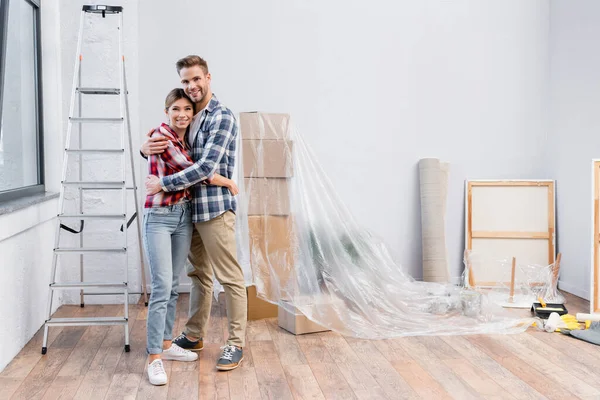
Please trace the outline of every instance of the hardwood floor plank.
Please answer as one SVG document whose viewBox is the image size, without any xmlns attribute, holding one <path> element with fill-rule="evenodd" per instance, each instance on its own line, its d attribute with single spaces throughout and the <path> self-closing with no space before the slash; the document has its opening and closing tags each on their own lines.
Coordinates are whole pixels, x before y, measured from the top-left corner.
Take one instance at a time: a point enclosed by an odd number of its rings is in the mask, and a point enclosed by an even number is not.
<svg viewBox="0 0 600 400">
<path fill-rule="evenodd" d="M 510 336 L 513 340 L 537 353 L 542 358 L 556 365 L 560 365 L 561 367 L 577 377 L 585 377 L 585 382 L 590 385 L 596 388 L 600 388 L 600 369 L 598 369 L 598 358 L 595 358 L 595 368 L 587 365 L 579 359 L 580 355 L 576 353 L 566 354 L 553 348 L 537 338 L 531 335 L 525 334 Z M 548 336 L 559 335 L 564 336 L 559 333 L 547 333 Z M 564 337 L 563 342 L 572 338 Z"/>
<path fill-rule="evenodd" d="M 443 387 L 426 371 L 414 360 L 400 362 L 394 361 L 391 363 L 403 378 L 421 398 L 428 399 L 452 399 Z"/>
<path fill-rule="evenodd" d="M 130 331 L 130 352 L 123 352 L 115 371 L 116 374 L 141 374 L 145 373 L 145 367 L 147 362 L 146 341 L 146 320 L 135 320 L 133 327 Z"/>
<path fill-rule="evenodd" d="M 263 399 L 292 399 L 293 396 L 284 371 L 272 341 L 257 341 L 251 343 L 252 356 L 255 364 L 255 371 L 261 395 Z"/>
<path fill-rule="evenodd" d="M 587 377 L 581 379 L 563 368 L 564 364 L 560 365 L 555 364 L 527 346 L 520 344 L 511 336 L 495 336 L 494 340 L 500 343 L 524 361 L 528 363 L 539 371 L 544 375 L 548 377 L 552 377 L 553 381 L 571 393 L 579 397 L 592 396 L 598 396 L 600 399 L 600 390 L 591 386 L 582 379 L 587 379 Z"/>
<path fill-rule="evenodd" d="M 294 399 L 325 399 L 320 386 L 310 366 L 308 365 L 287 365 L 283 366 L 287 381 L 291 389 Z"/>
<path fill-rule="evenodd" d="M 169 386 L 167 398 L 175 400 L 190 398 L 197 398 L 199 390 L 199 375 L 196 370 L 178 371 L 172 371 L 169 379 L 168 388 Z"/>
<path fill-rule="evenodd" d="M 429 336 L 424 336 L 414 338 L 421 343 L 440 360 L 459 360 L 465 358 L 462 354 L 454 349 L 443 341 L 441 337 Z"/>
<path fill-rule="evenodd" d="M 84 376 L 76 394 L 76 399 L 87 400 L 95 400 L 104 399 L 110 387 L 113 378 L 114 368 L 109 372 L 105 370 L 88 370 L 87 374 Z"/>
<path fill-rule="evenodd" d="M 306 365 L 308 362 L 295 336 L 279 327 L 276 319 L 265 319 L 266 323 L 272 338 L 281 363 L 283 366 L 290 365 Z"/>
<path fill-rule="evenodd" d="M 106 393 L 105 399 L 110 400 L 117 399 L 132 400 L 136 398 L 142 375 L 138 373 L 117 373 L 113 375 L 107 394 Z"/>
<path fill-rule="evenodd" d="M 358 356 L 354 352 L 346 340 L 340 335 L 330 332 L 326 332 L 319 335 L 323 345 L 331 356 L 333 362 L 340 364 L 343 363 L 355 363 L 359 361 Z"/>
<path fill-rule="evenodd" d="M 54 348 L 51 353 L 50 351 L 43 357 L 39 361 L 23 381 L 13 396 L 15 398 L 41 398 L 49 387 L 72 350 L 71 348 Z"/>
<path fill-rule="evenodd" d="M 447 336 L 442 339 L 455 349 L 460 352 L 477 368 L 484 372 L 489 376 L 515 398 L 522 400 L 543 400 L 545 397 L 494 360 L 464 337 L 458 336 Z"/>
<path fill-rule="evenodd" d="M 550 399 L 563 399 L 572 397 L 572 394 L 566 390 L 561 385 L 556 383 L 540 372 L 530 364 L 513 354 L 499 343 L 494 341 L 491 337 L 484 337 L 475 336 L 467 338 L 468 340 L 506 369 L 540 393 Z"/>
<path fill-rule="evenodd" d="M 229 393 L 232 400 L 261 400 L 260 390 L 254 367 L 247 367 L 245 368 L 239 368 L 235 370 L 227 372 L 228 378 Z"/>
<path fill-rule="evenodd" d="M 295 336 L 300 348 L 309 364 L 316 363 L 333 363 L 334 361 L 332 357 L 327 349 L 325 345 L 319 336 L 310 334 L 300 335 Z"/>
<path fill-rule="evenodd" d="M 43 396 L 42 400 L 54 400 L 59 399 L 63 400 L 72 399 L 76 398 L 76 394 L 81 383 L 82 383 L 84 376 L 80 375 L 81 376 L 57 376 Z"/>
<path fill-rule="evenodd" d="M 38 348 L 38 351 L 34 353 L 25 353 L 23 354 L 19 353 L 7 366 L 0 374 L 0 378 L 19 378 L 24 379 L 31 371 L 39 361 L 43 357 L 41 353 Z"/>
<path fill-rule="evenodd" d="M 23 378 L 19 378 L 1 377 L 0 375 L 0 399 L 10 399 L 12 395 L 16 392 L 19 386 L 21 385 Z"/>
<path fill-rule="evenodd" d="M 393 366 L 378 350 L 373 341 L 361 340 L 346 338 L 345 339 L 363 364 L 368 370 L 387 396 L 390 398 L 402 398 L 411 399 L 419 397 L 409 384 L 407 383 Z"/>
<path fill-rule="evenodd" d="M 213 343 L 207 343 L 200 354 L 199 369 L 199 389 L 198 393 L 199 399 L 229 399 L 230 397 L 229 383 L 227 373 L 216 370 L 216 362 L 221 352 L 219 344 Z"/>
<path fill-rule="evenodd" d="M 498 384 L 489 376 L 484 372 L 478 369 L 466 359 L 447 359 L 442 361 L 457 375 L 471 387 L 472 387 L 477 394 L 486 399 L 496 399 L 500 400 L 505 399 L 514 399 L 514 397 Z"/>
<path fill-rule="evenodd" d="M 247 321 L 247 330 L 246 335 L 248 341 L 259 341 L 266 340 L 271 341 L 272 337 L 268 328 L 265 320 L 254 320 L 252 321 Z"/>
<path fill-rule="evenodd" d="M 340 371 L 335 363 L 310 363 L 310 368 L 321 390 L 319 391 L 328 399 L 356 399 L 356 396 L 343 375 Z"/>
</svg>

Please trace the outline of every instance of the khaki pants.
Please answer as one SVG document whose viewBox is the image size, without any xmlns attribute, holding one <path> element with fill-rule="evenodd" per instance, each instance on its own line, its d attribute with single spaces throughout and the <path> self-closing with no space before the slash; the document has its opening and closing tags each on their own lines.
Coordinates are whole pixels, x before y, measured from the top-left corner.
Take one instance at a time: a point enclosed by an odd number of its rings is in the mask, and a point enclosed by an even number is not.
<svg viewBox="0 0 600 400">
<path fill-rule="evenodd" d="M 191 265 L 187 265 L 187 274 L 191 279 L 192 283 L 190 297 L 189 318 L 183 332 L 193 337 L 205 337 L 211 308 L 213 293 L 213 274 L 216 279 L 224 287 L 229 331 L 228 344 L 243 347 L 245 343 L 245 336 L 247 316 L 247 299 L 243 272 L 237 260 L 235 233 L 235 215 L 231 210 L 209 221 L 195 223 L 189 257 Z"/>
</svg>

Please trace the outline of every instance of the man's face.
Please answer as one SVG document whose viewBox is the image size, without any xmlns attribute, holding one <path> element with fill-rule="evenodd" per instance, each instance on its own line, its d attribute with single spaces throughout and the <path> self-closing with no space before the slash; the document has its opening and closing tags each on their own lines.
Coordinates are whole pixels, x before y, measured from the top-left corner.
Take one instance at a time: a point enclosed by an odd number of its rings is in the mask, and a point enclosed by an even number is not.
<svg viewBox="0 0 600 400">
<path fill-rule="evenodd" d="M 186 94 L 196 103 L 201 103 L 208 95 L 210 91 L 210 80 L 211 78 L 210 73 L 205 74 L 203 70 L 200 66 L 193 66 L 191 67 L 184 67 L 180 72 L 181 84 Z"/>
</svg>

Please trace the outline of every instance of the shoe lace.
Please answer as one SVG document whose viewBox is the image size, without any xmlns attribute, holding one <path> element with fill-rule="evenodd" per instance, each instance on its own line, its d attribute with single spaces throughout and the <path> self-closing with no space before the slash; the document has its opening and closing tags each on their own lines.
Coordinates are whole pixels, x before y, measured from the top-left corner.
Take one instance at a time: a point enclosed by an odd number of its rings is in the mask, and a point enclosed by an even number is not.
<svg viewBox="0 0 600 400">
<path fill-rule="evenodd" d="M 161 361 L 160 361 L 152 364 L 153 373 L 154 375 L 159 374 L 164 374 L 165 372 L 163 364 Z"/>
<path fill-rule="evenodd" d="M 177 341 L 181 339 L 186 338 L 186 335 L 183 333 L 182 333 L 174 339 L 173 340 L 173 341 Z"/>
<path fill-rule="evenodd" d="M 189 353 L 191 351 L 182 348 L 174 343 L 172 343 L 171 346 L 174 352 L 178 353 L 183 354 Z"/>
<path fill-rule="evenodd" d="M 221 347 L 221 351 L 222 349 L 223 351 L 221 358 L 226 360 L 231 361 L 236 350 L 237 350 L 235 346 L 230 345 L 226 345 L 226 346 Z"/>
</svg>

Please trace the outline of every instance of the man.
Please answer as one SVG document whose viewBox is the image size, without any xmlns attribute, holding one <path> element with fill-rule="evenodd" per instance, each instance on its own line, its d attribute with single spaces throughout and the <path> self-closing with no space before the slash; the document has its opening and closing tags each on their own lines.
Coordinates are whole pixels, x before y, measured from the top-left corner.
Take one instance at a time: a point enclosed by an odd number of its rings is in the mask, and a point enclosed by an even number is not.
<svg viewBox="0 0 600 400">
<path fill-rule="evenodd" d="M 192 186 L 193 195 L 192 220 L 194 227 L 187 274 L 192 280 L 188 321 L 182 334 L 172 342 L 185 349 L 196 351 L 202 350 L 212 303 L 213 274 L 224 287 L 226 302 L 229 332 L 229 338 L 217 363 L 217 370 L 231 370 L 237 368 L 243 359 L 247 313 L 247 299 L 243 272 L 237 260 L 235 232 L 235 221 L 236 201 L 228 188 L 203 184 L 217 172 L 231 180 L 233 173 L 238 129 L 237 122 L 232 112 L 220 103 L 212 93 L 210 86 L 211 78 L 206 61 L 198 56 L 192 55 L 178 60 L 176 66 L 184 91 L 195 103 L 196 112 L 189 132 L 188 141 L 195 164 L 178 173 L 160 178 L 150 175 L 145 183 L 148 194 L 180 190 Z M 141 152 L 146 155 L 161 153 L 166 147 L 166 139 L 149 138 L 142 146 Z"/>
</svg>

